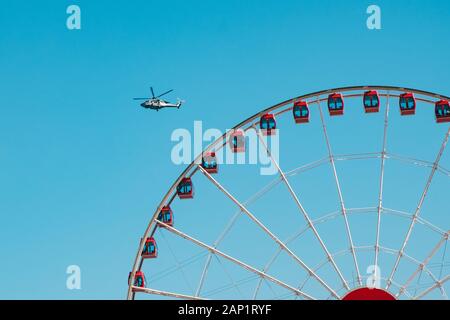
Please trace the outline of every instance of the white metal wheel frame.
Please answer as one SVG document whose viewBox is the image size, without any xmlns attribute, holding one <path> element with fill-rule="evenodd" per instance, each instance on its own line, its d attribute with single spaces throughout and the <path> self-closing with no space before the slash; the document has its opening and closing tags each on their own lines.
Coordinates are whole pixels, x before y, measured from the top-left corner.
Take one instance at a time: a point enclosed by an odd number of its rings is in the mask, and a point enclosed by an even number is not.
<svg viewBox="0 0 450 320">
<path fill-rule="evenodd" d="M 386 147 L 387 134 L 389 126 L 389 102 L 392 97 L 397 101 L 401 93 L 410 92 L 414 93 L 418 102 L 434 105 L 437 100 L 450 100 L 450 97 L 416 89 L 388 86 L 353 86 L 325 90 L 292 98 L 261 111 L 238 124 L 233 129 L 247 130 L 256 129 L 261 116 L 269 112 L 277 116 L 290 112 L 294 102 L 300 100 L 307 101 L 311 109 L 315 104 L 319 110 L 328 156 L 285 173 L 270 154 L 269 149 L 261 138 L 260 131 L 256 130 L 261 141 L 280 175 L 248 201 L 253 201 L 276 184 L 283 182 L 307 222 L 300 234 L 310 228 L 321 245 L 326 257 L 325 261 L 313 267 L 307 265 L 288 247 L 289 241 L 282 241 L 254 215 L 246 207 L 246 203 L 242 203 L 200 166 L 202 154 L 214 149 L 219 150 L 225 147 L 232 130 L 226 133 L 208 146 L 181 174 L 171 186 L 155 211 L 147 226 L 138 248 L 129 280 L 127 299 L 134 299 L 136 292 L 166 296 L 171 298 L 190 299 L 201 299 L 200 292 L 213 255 L 219 256 L 255 274 L 259 279 L 253 298 L 257 298 L 261 283 L 265 280 L 276 284 L 291 291 L 292 295 L 306 299 L 316 299 L 301 290 L 310 277 L 316 280 L 330 293 L 330 298 L 339 299 L 343 296 L 339 291 L 348 292 L 351 288 L 339 269 L 334 259 L 338 255 L 351 254 L 357 276 L 356 285 L 361 287 L 363 278 L 360 273 L 357 258 L 357 250 L 374 250 L 374 265 L 378 265 L 378 259 L 380 251 L 396 255 L 395 264 L 388 278 L 384 278 L 387 284 L 386 291 L 392 286 L 397 290 L 396 297 L 404 295 L 412 299 L 420 299 L 436 288 L 440 289 L 443 297 L 448 298 L 442 285 L 450 279 L 449 274 L 439 279 L 426 267 L 428 263 L 449 237 L 449 233 L 433 225 L 420 217 L 420 211 L 435 173 L 439 172 L 450 177 L 450 170 L 440 165 L 440 160 L 447 144 L 450 133 L 449 127 L 434 162 L 429 162 L 404 156 L 388 153 Z M 198 172 L 203 174 L 239 208 L 231 220 L 235 219 L 241 212 L 245 214 L 259 227 L 279 245 L 279 250 L 272 257 L 264 268 L 260 270 L 217 249 L 217 247 L 232 224 L 231 222 L 213 245 L 207 244 L 157 220 L 158 215 L 163 207 L 172 203 L 176 196 L 176 187 L 183 178 L 192 176 Z M 146 239 L 154 234 L 158 226 L 163 226 L 168 231 L 193 243 L 209 252 L 195 296 L 144 288 L 133 287 L 134 274 L 141 269 L 144 261 L 141 254 Z M 329 94 L 336 92 L 342 93 L 344 98 L 362 98 L 365 91 L 378 90 L 379 96 L 387 98 L 387 104 L 385 109 L 382 151 L 377 153 L 334 155 L 329 141 L 321 104 L 327 100 Z M 384 165 L 387 158 L 432 168 L 414 214 L 383 207 L 383 191 Z M 341 161 L 372 158 L 380 158 L 380 172 L 378 206 L 373 208 L 346 208 L 341 190 L 339 178 L 335 166 L 335 161 Z M 327 163 L 331 165 L 340 202 L 340 210 L 315 220 L 311 219 L 289 182 L 287 176 L 310 170 Z M 375 246 L 358 247 L 354 245 L 347 217 L 350 214 L 372 211 L 377 214 L 376 237 Z M 402 216 L 411 220 L 400 249 L 382 247 L 379 243 L 381 213 L 392 214 Z M 441 239 L 430 252 L 425 260 L 419 261 L 404 252 L 414 227 L 417 222 L 425 225 L 431 230 L 441 235 Z M 329 251 L 316 229 L 317 224 L 343 215 L 350 249 L 334 253 Z M 283 250 L 309 274 L 308 278 L 295 288 L 270 275 L 268 271 L 278 255 Z M 393 280 L 401 259 L 408 259 L 417 265 L 417 269 L 404 284 L 398 284 Z M 407 287 L 420 272 L 426 272 L 433 280 L 433 285 L 413 297 L 408 291 Z M 343 286 L 338 290 L 332 288 L 315 272 L 328 263 L 333 267 Z"/>
</svg>

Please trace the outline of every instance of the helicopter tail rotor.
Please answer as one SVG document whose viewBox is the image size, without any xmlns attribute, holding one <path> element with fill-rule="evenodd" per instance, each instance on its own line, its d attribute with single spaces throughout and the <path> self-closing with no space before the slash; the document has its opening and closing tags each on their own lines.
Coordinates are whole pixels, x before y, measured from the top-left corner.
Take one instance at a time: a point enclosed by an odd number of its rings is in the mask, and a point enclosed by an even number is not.
<svg viewBox="0 0 450 320">
<path fill-rule="evenodd" d="M 178 103 L 177 101 L 177 108 L 179 109 L 181 106 L 185 101 L 186 100 L 182 100 L 178 98 L 177 99 Z"/>
</svg>

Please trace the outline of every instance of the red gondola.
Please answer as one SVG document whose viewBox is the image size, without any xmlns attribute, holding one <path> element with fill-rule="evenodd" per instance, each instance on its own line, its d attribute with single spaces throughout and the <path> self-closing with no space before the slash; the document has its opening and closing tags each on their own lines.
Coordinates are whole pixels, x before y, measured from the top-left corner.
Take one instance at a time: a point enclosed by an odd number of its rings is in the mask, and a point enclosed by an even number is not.
<svg viewBox="0 0 450 320">
<path fill-rule="evenodd" d="M 379 112 L 380 102 L 379 96 L 377 92 L 378 91 L 372 90 L 371 91 L 367 91 L 364 93 L 363 102 L 366 114 L 367 113 L 372 113 Z"/>
<path fill-rule="evenodd" d="M 342 95 L 339 93 L 333 93 L 328 96 L 328 107 L 330 116 L 343 115 L 344 111 L 344 101 Z"/>
<path fill-rule="evenodd" d="M 273 114 L 265 114 L 261 117 L 260 122 L 260 128 L 264 136 L 265 135 L 272 135 L 276 133 L 276 122 L 275 118 Z"/>
<path fill-rule="evenodd" d="M 201 166 L 206 170 L 205 171 L 209 173 L 209 174 L 213 174 L 218 172 L 218 166 L 216 157 L 215 152 L 208 152 L 204 154 L 203 153 L 202 162 Z"/>
<path fill-rule="evenodd" d="M 415 114 L 416 104 L 416 100 L 413 94 L 414 93 L 407 93 L 401 94 L 399 99 L 399 103 L 401 115 L 413 115 Z"/>
<path fill-rule="evenodd" d="M 171 206 L 164 206 L 159 214 L 157 219 L 162 222 L 170 226 L 173 226 L 174 222 L 173 215 L 173 213 L 170 207 Z"/>
<path fill-rule="evenodd" d="M 189 199 L 193 198 L 194 193 L 193 186 L 192 182 L 190 178 L 183 178 L 177 187 L 177 193 L 180 199 Z"/>
<path fill-rule="evenodd" d="M 157 247 L 155 239 L 152 237 L 150 237 L 146 239 L 143 250 L 142 251 L 142 258 L 146 259 L 149 258 L 156 258 L 157 256 Z"/>
<path fill-rule="evenodd" d="M 436 121 L 437 123 L 450 122 L 450 108 L 449 101 L 445 100 L 441 100 L 435 103 L 435 111 Z"/>
<path fill-rule="evenodd" d="M 308 123 L 309 121 L 309 110 L 307 102 L 303 101 L 295 101 L 294 104 L 293 109 L 293 113 L 294 119 L 297 124 L 300 123 Z"/>
<path fill-rule="evenodd" d="M 145 288 L 145 284 L 146 282 L 144 273 L 141 271 L 136 271 L 133 281 L 133 286 L 138 288 L 133 288 L 133 291 L 139 291 L 138 287 L 139 288 Z M 131 273 L 130 271 L 128 278 L 128 281 L 130 281 Z"/>
<path fill-rule="evenodd" d="M 243 131 L 241 130 L 236 130 L 230 135 L 229 142 L 230 147 L 232 151 L 232 152 L 237 153 L 245 152 L 245 136 Z"/>
</svg>

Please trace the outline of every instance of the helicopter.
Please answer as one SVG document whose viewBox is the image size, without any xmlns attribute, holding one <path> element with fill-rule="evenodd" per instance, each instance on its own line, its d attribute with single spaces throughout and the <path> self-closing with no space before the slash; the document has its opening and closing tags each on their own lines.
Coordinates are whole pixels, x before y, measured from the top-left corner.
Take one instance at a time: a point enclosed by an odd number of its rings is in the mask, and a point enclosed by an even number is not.
<svg viewBox="0 0 450 320">
<path fill-rule="evenodd" d="M 167 108 L 171 108 L 171 107 L 179 109 L 184 101 L 180 100 L 179 99 L 177 103 L 171 103 L 167 101 L 160 99 L 163 96 L 173 91 L 173 89 L 167 91 L 157 96 L 155 96 L 154 92 L 153 87 L 150 87 L 150 92 L 151 90 L 152 97 L 137 98 L 133 98 L 133 100 L 145 100 L 144 102 L 140 104 L 143 108 L 151 109 L 154 110 L 159 111 L 160 109 Z"/>
</svg>

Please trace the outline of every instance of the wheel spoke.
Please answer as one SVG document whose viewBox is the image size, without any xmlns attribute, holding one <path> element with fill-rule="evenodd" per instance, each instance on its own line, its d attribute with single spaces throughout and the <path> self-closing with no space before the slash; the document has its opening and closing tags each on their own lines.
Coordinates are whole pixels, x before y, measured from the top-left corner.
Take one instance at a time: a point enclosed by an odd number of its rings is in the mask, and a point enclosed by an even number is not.
<svg viewBox="0 0 450 320">
<path fill-rule="evenodd" d="M 232 217 L 227 225 L 224 230 L 216 240 L 213 245 L 214 248 L 217 248 L 218 246 L 225 237 L 232 227 L 236 221 L 240 214 L 240 210 L 238 210 Z M 204 266 L 200 279 L 196 292 L 196 296 L 200 295 L 200 292 L 202 288 L 207 275 L 211 260 L 212 256 L 212 253 L 210 252 Z"/>
<path fill-rule="evenodd" d="M 433 273 L 427 266 L 423 266 L 422 272 L 423 271 L 430 277 L 433 282 L 434 283 L 438 283 L 439 281 L 435 275 Z M 402 257 L 404 257 L 416 265 L 420 267 L 421 263 L 421 262 L 409 255 L 405 253 L 403 253 Z M 384 252 L 397 255 L 400 251 L 401 250 L 398 250 L 381 246 L 380 245 L 380 250 L 384 251 Z M 447 295 L 444 288 L 440 287 L 443 296 L 446 297 Z M 399 289 L 401 288 L 401 284 L 396 284 L 396 285 Z M 391 284 L 395 282 L 391 280 Z M 386 278 L 387 282 L 388 278 Z"/>
<path fill-rule="evenodd" d="M 414 226 L 419 215 L 424 201 L 427 195 L 430 186 L 444 151 L 448 141 L 450 133 L 450 127 L 446 133 L 436 158 L 433 164 L 433 166 L 418 204 L 413 216 L 412 220 L 396 259 L 394 266 L 388 279 L 386 289 L 388 289 L 393 278 L 397 270 L 405 248 L 408 242 L 412 232 Z"/>
<path fill-rule="evenodd" d="M 449 280 L 450 280 L 450 275 L 448 275 L 446 276 L 437 282 L 435 283 L 430 287 L 414 297 L 413 296 L 413 300 L 417 300 L 420 299 L 436 288 L 439 287 L 443 287 L 441 286 Z"/>
<path fill-rule="evenodd" d="M 359 285 L 362 286 L 362 282 L 358 263 L 355 250 L 352 236 L 349 224 L 345 206 L 344 201 L 336 168 L 330 142 L 328 136 L 323 114 L 321 106 L 319 101 L 317 101 L 319 111 L 323 129 L 324 136 L 328 151 L 330 161 L 335 181 L 340 203 L 341 211 L 344 218 L 345 226 L 348 239 L 349 242 L 355 268 Z"/>
<path fill-rule="evenodd" d="M 387 134 L 389 114 L 389 91 L 386 98 L 386 106 L 384 122 L 383 140 L 381 160 L 381 165 L 379 183 L 379 195 L 378 202 L 377 223 L 376 230 L 375 249 L 375 253 L 374 266 L 379 267 L 378 263 L 379 251 L 379 242 L 380 234 L 381 218 L 383 198 L 384 176 L 384 172 L 386 156 L 386 152 Z"/>
<path fill-rule="evenodd" d="M 413 219 L 413 214 L 404 211 L 392 209 L 391 208 L 383 207 L 381 212 L 385 213 L 395 215 L 411 220 Z M 444 236 L 446 232 L 434 225 L 430 222 L 420 217 L 416 217 L 416 221 L 425 226 L 442 236 Z"/>
<path fill-rule="evenodd" d="M 225 253 L 190 236 L 182 232 L 177 229 L 166 224 L 160 221 L 157 221 L 157 224 L 165 228 L 169 231 L 199 246 L 236 264 L 241 267 L 262 277 L 280 286 L 292 291 L 297 294 L 309 300 L 314 300 L 315 298 L 285 283 L 280 280 L 237 259 Z"/>
<path fill-rule="evenodd" d="M 243 295 L 241 290 L 240 290 L 238 285 L 226 268 L 222 263 L 220 259 L 216 256 L 218 255 L 214 255 L 214 256 L 219 264 L 222 268 L 224 272 L 224 273 L 229 279 L 232 285 L 240 295 L 243 298 L 241 299 L 245 299 L 245 297 Z"/>
<path fill-rule="evenodd" d="M 312 224 L 316 226 L 316 225 L 321 224 L 336 218 L 341 214 L 339 210 L 334 212 L 330 213 L 313 220 L 312 219 Z M 376 212 L 377 208 L 375 207 L 370 207 L 366 208 L 347 208 L 347 214 L 353 214 L 361 213 Z M 310 229 L 308 223 L 292 236 L 285 241 L 286 245 L 287 245 L 297 239 L 303 234 Z M 280 246 L 268 262 L 263 269 L 263 270 L 267 272 L 275 261 L 278 256 L 282 250 Z M 255 300 L 261 285 L 261 279 L 257 285 L 253 297 Z M 332 254 L 332 257 L 335 258 L 337 254 Z M 345 286 L 342 288 L 346 288 Z M 354 248 L 358 249 L 357 247 Z"/>
<path fill-rule="evenodd" d="M 403 162 L 412 164 L 418 166 L 424 167 L 433 168 L 433 162 L 415 158 L 405 156 L 397 154 L 390 153 L 386 153 L 386 157 L 390 159 L 397 160 Z M 444 175 L 449 176 L 450 176 L 450 170 L 438 164 L 437 167 L 437 171 Z"/>
<path fill-rule="evenodd" d="M 199 167 L 200 171 L 220 190 L 241 209 L 244 213 L 264 231 L 270 237 L 279 245 L 285 250 L 287 254 L 293 258 L 297 263 L 317 280 L 320 284 L 337 298 L 339 298 L 335 291 L 309 267 L 294 253 L 288 248 L 284 242 L 283 242 L 276 236 L 261 222 L 243 205 L 234 197 L 219 183 L 205 170 L 200 166 Z"/>
<path fill-rule="evenodd" d="M 134 292 L 141 292 L 149 294 L 156 295 L 166 296 L 172 298 L 176 298 L 188 300 L 205 300 L 204 298 L 176 293 L 148 288 L 143 288 L 134 286 L 130 286 Z"/>
<path fill-rule="evenodd" d="M 414 279 L 423 269 L 423 268 L 427 266 L 430 261 L 433 257 L 438 251 L 445 242 L 448 241 L 449 236 L 449 232 L 447 232 L 441 239 L 427 256 L 424 260 L 408 279 L 405 283 L 400 289 L 396 296 L 399 297 Z"/>
<path fill-rule="evenodd" d="M 255 128 L 258 136 L 261 143 L 264 147 L 272 162 L 276 167 L 289 192 L 301 213 L 316 237 L 325 253 L 339 277 L 345 287 L 350 290 L 347 282 L 343 276 L 341 271 L 333 258 L 324 242 L 320 236 L 309 215 L 301 203 L 295 191 L 294 191 L 285 174 L 281 168 L 278 163 L 274 158 L 266 143 L 261 135 L 261 132 Z"/>
<path fill-rule="evenodd" d="M 212 255 L 211 251 L 208 255 L 208 256 L 203 269 L 199 282 L 195 295 L 195 296 L 199 296 L 203 286 L 205 280 L 207 275 L 208 271 L 212 258 L 213 253 Z"/>
</svg>

